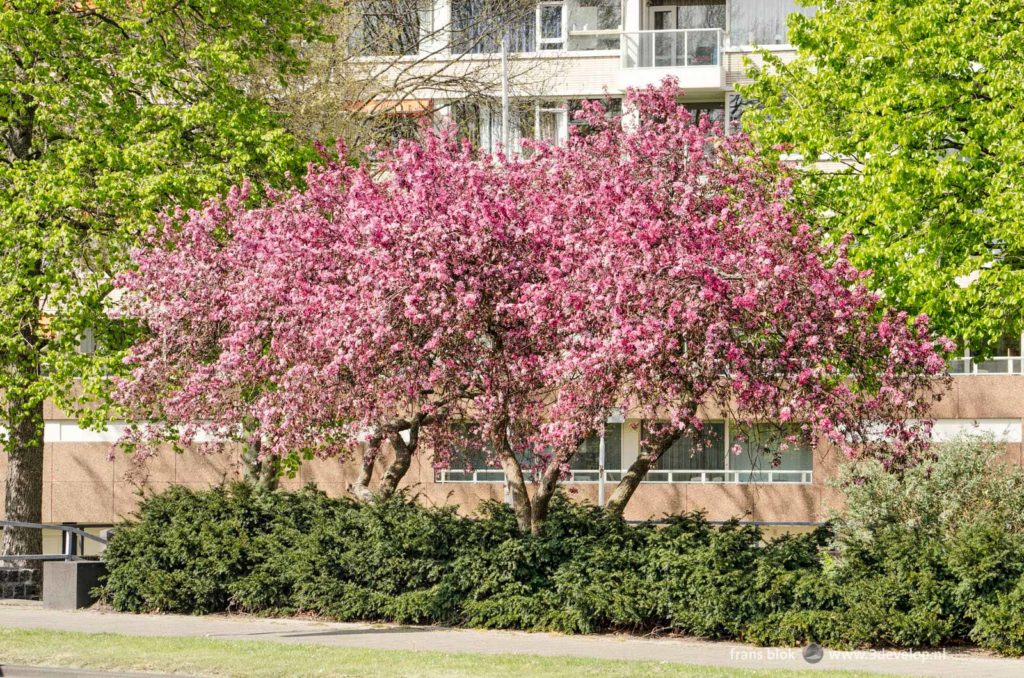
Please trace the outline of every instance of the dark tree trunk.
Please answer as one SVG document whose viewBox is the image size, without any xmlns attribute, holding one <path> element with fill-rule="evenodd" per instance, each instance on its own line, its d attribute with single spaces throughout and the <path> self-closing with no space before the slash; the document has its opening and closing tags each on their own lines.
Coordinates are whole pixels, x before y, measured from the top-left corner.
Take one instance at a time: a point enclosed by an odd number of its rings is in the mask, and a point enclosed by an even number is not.
<svg viewBox="0 0 1024 678">
<path fill-rule="evenodd" d="M 6 423 L 10 428 L 6 449 L 7 459 L 4 510 L 6 520 L 39 523 L 42 518 L 42 504 L 44 425 L 43 402 L 31 403 L 13 393 L 5 403 L 7 410 Z M 32 160 L 35 116 L 37 107 L 30 95 L 22 94 L 23 116 L 6 129 L 4 136 L 10 156 L 17 160 Z M 45 341 L 37 332 L 42 303 L 36 296 L 28 305 L 30 316 L 22 319 L 21 330 L 22 338 L 30 353 L 25 363 L 16 358 L 6 367 L 39 379 L 38 355 Z M 42 554 L 42 531 L 37 529 L 4 527 L 0 552 L 4 555 Z M 43 269 L 42 258 L 33 263 L 33 275 L 40 276 Z M 41 568 L 41 561 L 22 561 L 20 565 Z"/>
<path fill-rule="evenodd" d="M 612 493 L 607 502 L 605 508 L 610 513 L 620 517 L 624 514 L 625 508 L 638 487 L 650 469 L 681 435 L 676 431 L 657 440 L 646 452 L 641 445 L 641 452 L 623 476 L 621 481 Z"/>
<path fill-rule="evenodd" d="M 495 437 L 495 447 L 499 452 L 500 460 L 505 473 L 506 483 L 511 494 L 512 506 L 520 531 L 529 534 L 532 530 L 532 512 L 531 503 L 525 479 L 521 466 L 512 449 L 507 436 L 506 426 L 501 425 Z"/>
<path fill-rule="evenodd" d="M 40 523 L 42 519 L 43 445 L 44 421 L 42 403 L 30 404 L 15 400 L 7 403 L 8 413 L 7 420 L 11 427 L 6 448 L 7 460 L 7 471 L 5 491 L 5 520 Z M 42 531 L 37 529 L 4 527 L 1 551 L 3 555 L 25 555 L 42 553 Z"/>
<path fill-rule="evenodd" d="M 399 484 L 411 466 L 412 457 L 418 445 L 419 424 L 415 423 L 409 428 L 410 438 L 408 444 L 399 432 L 392 433 L 389 438 L 394 454 L 394 458 L 381 479 L 378 490 L 379 495 L 383 498 L 391 497 L 397 490 Z"/>
<path fill-rule="evenodd" d="M 243 448 L 242 457 L 244 482 L 251 484 L 264 490 L 270 491 L 277 490 L 280 471 L 279 460 L 275 457 L 269 456 L 261 460 L 259 456 L 261 451 L 261 442 L 257 440 L 252 443 L 246 443 Z"/>
<path fill-rule="evenodd" d="M 532 522 L 531 529 L 534 534 L 538 533 L 541 525 L 548 517 L 551 501 L 554 496 L 561 473 L 561 465 L 557 459 L 553 459 L 546 467 L 539 485 L 532 500 Z"/>
<path fill-rule="evenodd" d="M 434 417 L 420 413 L 408 421 L 400 419 L 391 422 L 368 443 L 361 470 L 356 482 L 349 486 L 349 492 L 361 501 L 371 501 L 377 496 L 385 498 L 394 494 L 410 467 L 412 458 L 418 447 L 419 434 L 422 426 L 427 425 L 435 421 Z M 370 490 L 370 483 L 379 448 L 385 434 L 394 452 L 394 458 L 385 471 L 380 482 L 376 493 Z M 409 440 L 407 443 L 401 434 L 405 431 L 409 431 Z"/>
<path fill-rule="evenodd" d="M 356 499 L 363 502 L 367 502 L 373 500 L 373 494 L 369 486 L 372 479 L 373 472 L 378 450 L 375 446 L 368 445 L 363 454 L 359 475 L 354 483 L 349 485 L 348 490 Z"/>
</svg>

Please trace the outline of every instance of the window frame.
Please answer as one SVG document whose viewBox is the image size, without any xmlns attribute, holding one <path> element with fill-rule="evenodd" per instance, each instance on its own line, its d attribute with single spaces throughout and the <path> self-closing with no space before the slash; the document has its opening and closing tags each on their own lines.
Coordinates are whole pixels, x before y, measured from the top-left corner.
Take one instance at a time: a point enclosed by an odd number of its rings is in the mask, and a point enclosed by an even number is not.
<svg viewBox="0 0 1024 678">
<path fill-rule="evenodd" d="M 538 2 L 536 10 L 535 49 L 537 53 L 560 51 L 565 51 L 567 38 L 567 15 L 565 1 L 549 1 Z M 543 37 L 543 16 L 545 8 L 555 8 L 559 9 L 560 25 L 560 35 L 556 38 Z"/>
</svg>

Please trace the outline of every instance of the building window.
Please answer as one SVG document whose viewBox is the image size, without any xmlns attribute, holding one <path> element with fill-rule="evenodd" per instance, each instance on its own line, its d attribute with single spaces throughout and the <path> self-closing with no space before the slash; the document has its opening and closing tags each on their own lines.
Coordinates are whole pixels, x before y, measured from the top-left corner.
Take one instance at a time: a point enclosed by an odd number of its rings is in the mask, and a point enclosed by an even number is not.
<svg viewBox="0 0 1024 678">
<path fill-rule="evenodd" d="M 456 439 L 452 442 L 453 447 L 450 451 L 448 467 L 437 472 L 436 479 L 440 482 L 504 482 L 504 470 L 494 465 L 491 445 L 480 438 L 478 429 L 474 425 L 467 423 L 456 427 Z"/>
<path fill-rule="evenodd" d="M 669 6 L 674 5 L 676 9 L 675 25 L 676 29 L 702 29 L 715 28 L 724 29 L 726 25 L 726 0 L 671 0 L 663 3 L 651 3 L 651 6 Z"/>
<path fill-rule="evenodd" d="M 366 117 L 366 127 L 371 130 L 373 143 L 381 147 L 394 148 L 401 140 L 414 140 L 420 137 L 423 115 L 399 114 L 374 114 Z"/>
<path fill-rule="evenodd" d="M 1021 372 L 1021 338 L 1017 337 L 1004 337 L 997 345 L 992 354 L 991 358 L 987 360 L 975 361 L 975 370 L 977 374 L 1012 374 Z"/>
<path fill-rule="evenodd" d="M 700 444 L 696 443 L 692 437 L 688 436 L 680 437 L 662 456 L 655 465 L 655 469 L 670 470 L 721 470 L 725 468 L 724 461 L 724 446 L 725 436 L 723 423 L 709 423 L 704 425 L 707 439 Z"/>
<path fill-rule="evenodd" d="M 567 49 L 571 51 L 616 50 L 620 48 L 620 34 L 622 27 L 621 4 L 619 0 L 567 0 L 566 5 L 568 16 L 568 36 Z"/>
<path fill-rule="evenodd" d="M 453 0 L 451 7 L 452 15 L 452 51 L 461 54 L 491 54 L 500 52 L 503 35 L 508 32 L 508 51 L 513 52 L 534 52 L 537 32 L 537 11 L 532 5 L 527 7 L 516 3 L 502 3 L 497 0 Z"/>
<path fill-rule="evenodd" d="M 547 1 L 526 7 L 520 4 L 497 4 L 495 0 L 452 0 L 452 51 L 459 53 L 473 53 L 490 54 L 500 52 L 502 36 L 507 29 L 510 52 L 619 50 L 622 25 L 621 3 L 617 0 L 567 0 L 563 2 Z"/>
<path fill-rule="evenodd" d="M 981 360 L 972 357 L 970 350 L 965 350 L 963 357 L 952 359 L 949 364 L 949 372 L 954 375 L 991 374 L 1024 374 L 1024 360 L 1021 356 L 1024 345 L 1024 337 L 1018 335 L 1005 337 L 999 341 L 993 350 L 990 358 Z"/>
<path fill-rule="evenodd" d="M 501 107 L 495 102 L 465 102 L 452 110 L 459 131 L 463 131 L 472 143 L 485 153 L 493 153 L 498 151 L 502 144 L 502 134 Z M 509 113 L 509 127 L 508 151 L 512 153 L 521 153 L 521 140 L 533 138 L 535 134 L 536 116 L 536 109 L 533 102 L 516 101 L 511 103 Z"/>
<path fill-rule="evenodd" d="M 564 144 L 568 136 L 569 122 L 569 111 L 567 105 L 561 103 L 518 100 L 511 103 L 510 110 L 508 151 L 521 155 L 525 150 L 521 142 L 526 139 L 539 139 L 555 145 Z M 501 110 L 496 101 L 458 103 L 452 109 L 452 115 L 457 128 L 476 146 L 486 153 L 496 152 L 501 145 Z"/>
<path fill-rule="evenodd" d="M 706 435 L 700 442 L 691 436 L 680 436 L 649 470 L 646 480 L 653 482 L 724 482 L 728 480 L 725 470 L 725 423 L 706 423 L 703 430 Z M 641 426 L 641 445 L 648 434 L 647 426 Z"/>
<path fill-rule="evenodd" d="M 586 100 L 578 99 L 568 101 L 568 125 L 580 134 L 586 134 L 590 132 L 590 126 L 588 122 L 580 120 L 575 117 L 576 112 L 582 110 L 582 103 Z M 609 120 L 617 116 L 622 114 L 622 98 L 609 98 L 601 100 L 605 110 L 605 118 Z"/>
<path fill-rule="evenodd" d="M 435 472 L 435 482 L 473 482 L 480 483 L 505 481 L 505 474 L 492 450 L 491 443 L 482 439 L 478 427 L 472 423 L 466 422 L 456 427 L 455 436 L 450 450 L 448 467 Z M 525 475 L 530 480 L 533 467 L 540 462 L 530 449 L 514 452 Z"/>
<path fill-rule="evenodd" d="M 792 13 L 800 13 L 808 16 L 813 14 L 816 9 L 798 4 L 797 0 L 737 0 L 730 3 L 729 16 L 729 40 L 733 46 L 788 44 L 787 31 L 787 20 Z"/>
<path fill-rule="evenodd" d="M 595 434 L 581 444 L 575 456 L 570 460 L 571 480 L 575 482 L 595 482 L 599 480 L 600 460 L 600 435 Z M 604 435 L 606 480 L 617 481 L 620 477 L 622 463 L 621 458 L 622 424 L 614 424 L 610 423 L 605 425 Z"/>
<path fill-rule="evenodd" d="M 94 328 L 86 328 L 80 337 L 77 352 L 81 354 L 90 355 L 95 354 L 97 350 L 97 345 Z"/>
<path fill-rule="evenodd" d="M 366 56 L 396 56 L 416 54 L 419 50 L 421 32 L 425 26 L 428 31 L 432 23 L 432 5 L 416 0 L 360 0 L 351 6 L 355 15 L 354 28 L 350 38 L 350 46 L 357 55 Z"/>
<path fill-rule="evenodd" d="M 725 120 L 725 111 L 724 102 L 714 102 L 684 103 L 685 108 L 693 117 L 693 123 L 696 124 L 703 118 L 708 118 L 710 122 L 720 124 L 724 126 Z"/>
<path fill-rule="evenodd" d="M 560 3 L 542 3 L 537 6 L 537 22 L 538 46 L 540 50 L 562 50 L 565 44 L 565 34 L 564 5 Z"/>
<path fill-rule="evenodd" d="M 468 424 L 461 428 L 462 436 L 450 454 L 448 468 L 437 471 L 434 478 L 438 482 L 504 482 L 505 477 L 503 469 L 495 465 L 490 445 L 476 437 L 474 428 Z M 600 464 L 600 435 L 593 435 L 582 443 L 570 461 L 570 482 L 595 482 L 599 480 Z M 622 424 L 608 423 L 604 430 L 606 479 L 617 482 L 621 475 Z M 516 454 L 527 476 L 531 477 L 531 467 L 541 462 L 530 453 Z"/>
<path fill-rule="evenodd" d="M 567 139 L 568 131 L 568 110 L 563 106 L 561 107 L 542 107 L 538 109 L 537 128 L 537 139 L 553 145 L 563 145 Z"/>
<path fill-rule="evenodd" d="M 812 451 L 808 445 L 798 442 L 788 442 L 786 438 L 798 433 L 771 425 L 759 425 L 749 429 L 718 423 L 705 423 L 705 439 L 699 443 L 684 435 L 669 448 L 647 474 L 645 482 L 691 483 L 810 483 L 812 479 Z M 641 428 L 641 441 L 647 437 L 646 427 Z"/>
<path fill-rule="evenodd" d="M 735 472 L 738 482 L 789 482 L 793 483 L 810 482 L 813 460 L 812 450 L 797 430 L 781 428 L 773 425 L 764 424 L 751 427 L 739 427 L 733 436 L 729 459 L 730 469 Z"/>
</svg>

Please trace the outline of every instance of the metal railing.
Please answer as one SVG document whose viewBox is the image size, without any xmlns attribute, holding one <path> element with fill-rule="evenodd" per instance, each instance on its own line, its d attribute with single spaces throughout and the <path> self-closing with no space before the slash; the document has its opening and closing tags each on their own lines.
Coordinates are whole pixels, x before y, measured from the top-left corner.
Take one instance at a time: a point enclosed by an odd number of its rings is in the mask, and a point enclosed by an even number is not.
<svg viewBox="0 0 1024 678">
<path fill-rule="evenodd" d="M 813 482 L 813 470 L 783 470 L 779 469 L 759 470 L 670 470 L 651 469 L 647 474 L 643 482 L 662 483 L 746 484 L 752 483 L 797 484 L 809 484 Z M 505 479 L 504 471 L 500 469 L 480 469 L 476 470 L 454 469 L 442 469 L 435 472 L 435 483 L 503 483 Z M 599 482 L 601 472 L 595 469 L 571 470 L 568 482 L 575 483 Z M 606 470 L 605 477 L 606 482 L 620 482 L 622 475 L 621 470 Z M 528 480 L 531 475 L 527 472 Z"/>
<path fill-rule="evenodd" d="M 759 483 L 790 484 L 809 484 L 813 482 L 813 472 L 809 470 L 783 470 L 777 469 L 759 470 L 664 470 L 653 469 L 648 471 L 645 482 L 679 483 L 736 484 Z"/>
<path fill-rule="evenodd" d="M 442 483 L 503 483 L 505 479 L 505 472 L 501 469 L 478 469 L 474 470 L 456 469 L 442 469 L 435 472 L 435 482 Z M 566 482 L 579 483 L 596 483 L 600 481 L 600 471 L 596 469 L 588 469 L 584 470 L 571 470 Z M 606 470 L 605 475 L 606 482 L 617 482 L 621 480 L 622 472 L 618 470 Z M 528 481 L 539 480 L 534 473 L 528 470 L 524 470 L 524 475 Z"/>
<path fill-rule="evenodd" d="M 454 469 L 442 469 L 435 472 L 435 482 L 444 483 L 503 483 L 505 480 L 505 474 L 503 470 L 499 469 L 478 469 L 474 470 Z"/>
<path fill-rule="evenodd" d="M 108 541 L 102 537 L 87 533 L 83 529 L 69 525 L 33 523 L 29 522 L 2 520 L 0 524 L 0 528 L 8 527 L 45 530 L 43 529 L 58 530 L 62 532 L 62 554 L 44 554 L 0 555 L 0 563 L 7 561 L 25 561 L 30 560 L 57 561 L 91 560 L 95 557 L 88 557 L 83 555 L 85 540 L 90 540 L 105 546 Z"/>
<path fill-rule="evenodd" d="M 709 29 L 661 30 L 627 32 L 622 33 L 622 68 L 675 68 L 697 66 L 719 66 L 721 61 L 722 30 L 717 28 Z"/>
<path fill-rule="evenodd" d="M 956 376 L 987 375 L 1017 375 L 1024 374 L 1024 358 L 1014 356 L 1014 357 L 1001 356 L 983 360 L 976 360 L 970 357 L 957 358 L 949 361 L 949 374 Z"/>
</svg>

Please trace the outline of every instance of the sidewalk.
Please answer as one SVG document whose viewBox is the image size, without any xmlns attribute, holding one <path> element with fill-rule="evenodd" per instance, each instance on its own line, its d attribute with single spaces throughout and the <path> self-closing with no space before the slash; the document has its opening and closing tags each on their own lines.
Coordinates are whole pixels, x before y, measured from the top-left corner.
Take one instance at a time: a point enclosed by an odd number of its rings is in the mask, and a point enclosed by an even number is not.
<svg viewBox="0 0 1024 678">
<path fill-rule="evenodd" d="M 675 662 L 723 667 L 774 669 L 846 669 L 901 675 L 958 678 L 995 678 L 1024 676 L 1024 660 L 1004 659 L 984 654 L 956 652 L 936 653 L 885 652 L 840 653 L 825 649 L 823 660 L 813 665 L 804 660 L 799 648 L 760 648 L 732 643 L 669 638 L 650 639 L 619 635 L 593 636 L 566 636 L 555 634 L 320 622 L 296 619 L 267 619 L 239 616 L 135 615 L 87 610 L 77 611 L 46 611 L 37 603 L 7 603 L 0 605 L 0 627 L 96 633 L 100 632 L 141 636 L 170 636 L 201 637 L 246 641 L 265 641 L 388 650 L 428 650 L 452 653 L 523 654 Z"/>
</svg>

